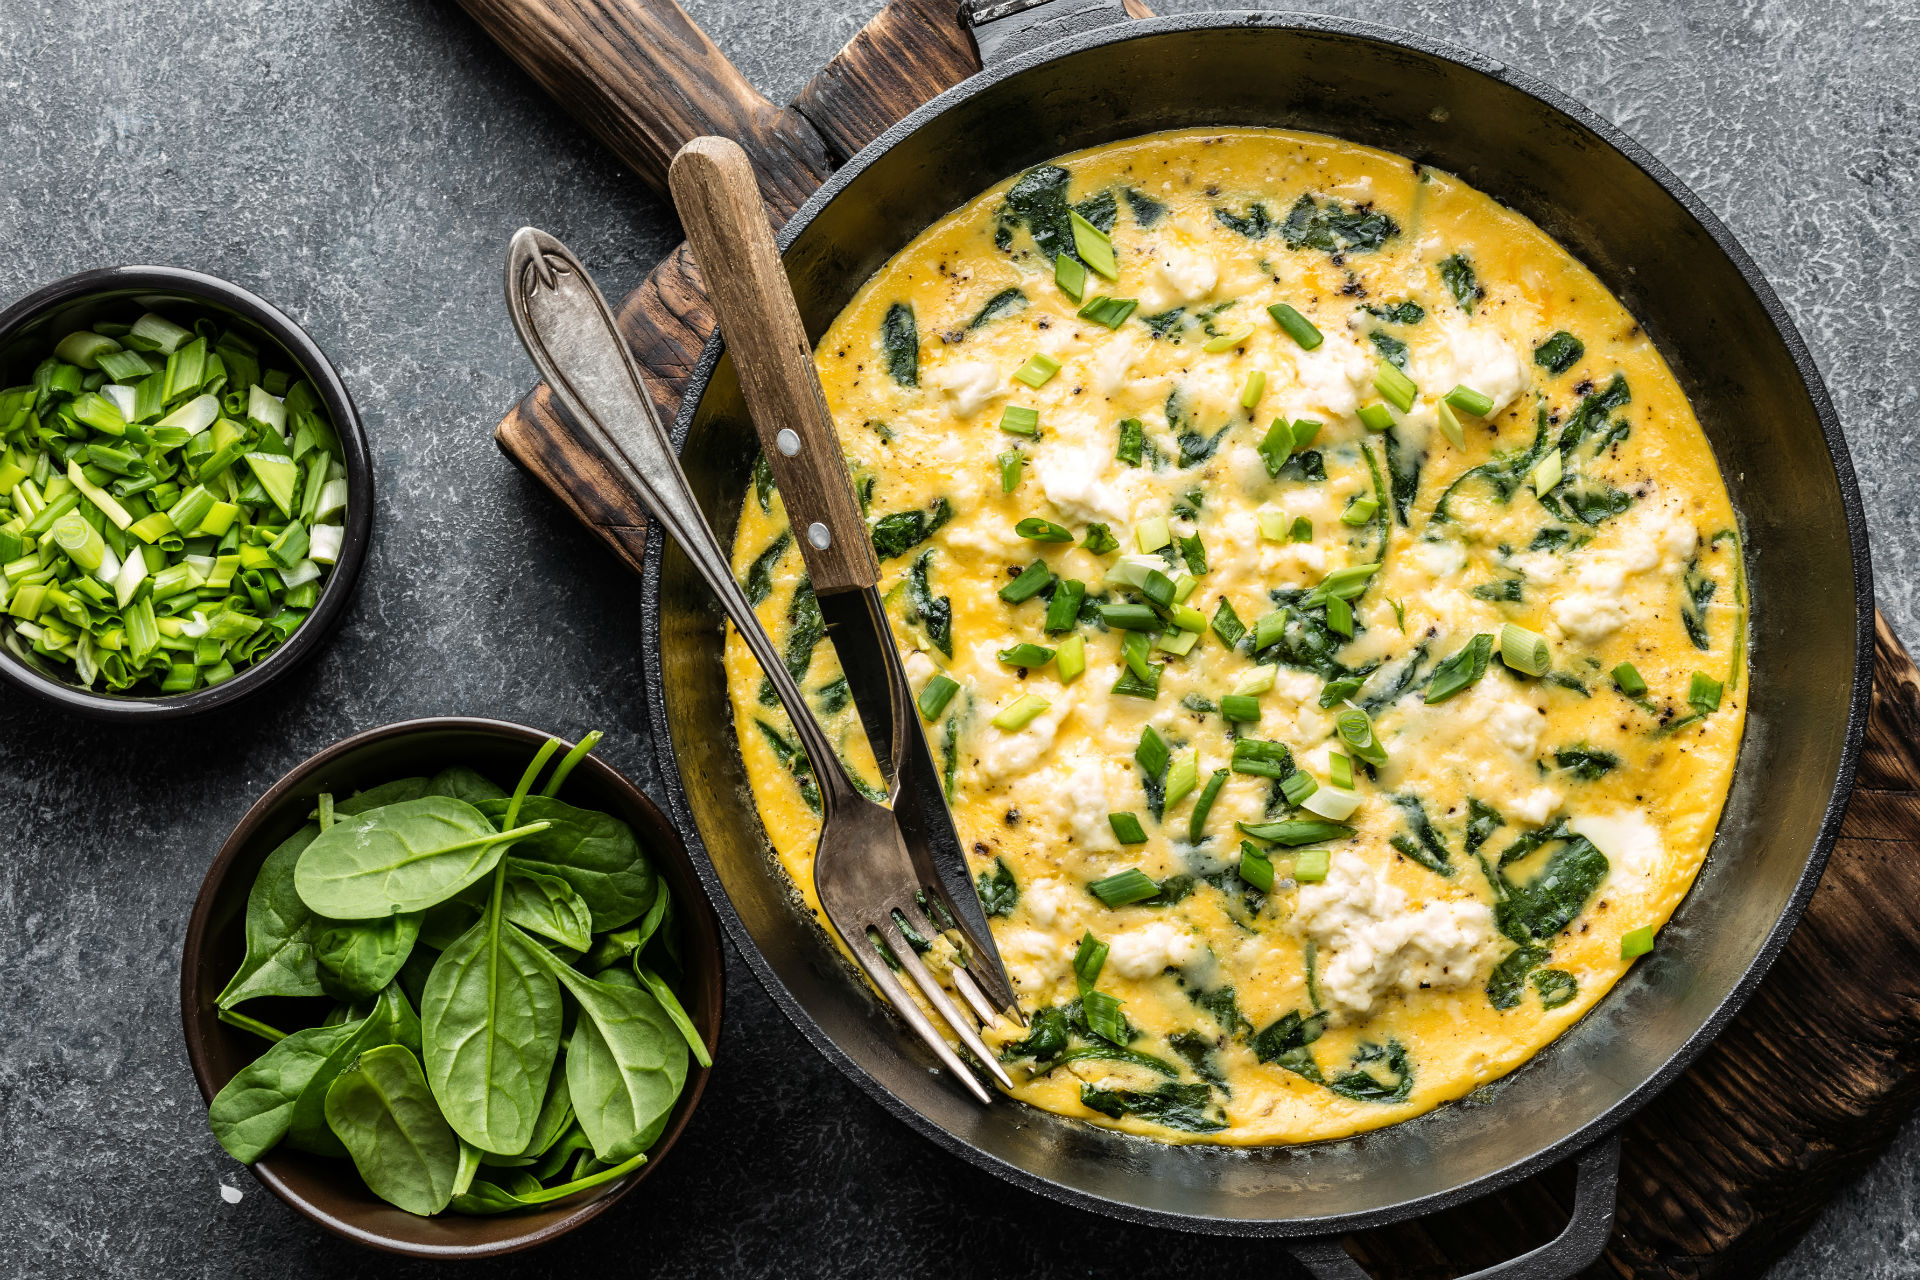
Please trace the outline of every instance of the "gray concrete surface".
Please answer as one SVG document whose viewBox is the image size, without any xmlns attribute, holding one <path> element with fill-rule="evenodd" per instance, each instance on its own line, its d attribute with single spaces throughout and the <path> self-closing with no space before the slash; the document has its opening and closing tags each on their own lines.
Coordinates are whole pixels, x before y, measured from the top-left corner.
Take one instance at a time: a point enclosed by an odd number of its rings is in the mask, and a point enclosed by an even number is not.
<svg viewBox="0 0 1920 1280">
<path fill-rule="evenodd" d="M 347 732 L 413 715 L 457 712 L 509 717 L 571 734 L 602 725 L 607 758 L 653 785 L 639 730 L 635 586 L 492 448 L 488 430 L 531 377 L 499 304 L 499 257 L 512 228 L 537 222 L 573 245 L 613 294 L 632 284 L 677 237 L 664 204 L 552 107 L 450 0 L 259 0 L 157 5 L 148 0 L 0 1 L 0 298 L 80 268 L 127 261 L 193 265 L 253 288 L 302 321 L 335 358 L 365 413 L 380 470 L 378 538 L 363 588 L 337 644 L 288 686 L 189 730 L 105 731 L 7 698 L 0 723 L 0 1272 L 22 1276 L 430 1274 L 428 1266 L 387 1265 L 301 1221 L 220 1152 L 209 1136 L 176 1029 L 176 956 L 189 906 L 214 847 L 253 797 L 288 766 Z M 1920 265 L 1912 224 L 1920 210 L 1920 11 L 1900 0 L 1766 0 L 1682 6 L 1650 0 L 1539 0 L 1508 6 L 1346 0 L 1324 7 L 1459 41 L 1536 72 L 1616 121 L 1685 178 L 1729 222 L 1776 284 L 1826 372 L 1862 470 L 1883 606 L 1908 638 L 1920 640 L 1920 501 L 1914 496 Z M 611 1271 L 666 1276 L 1220 1274 L 1278 1262 L 1272 1247 L 1122 1227 L 1036 1200 L 935 1152 L 884 1116 L 811 1052 L 737 966 L 721 1063 L 704 1108 L 670 1166 L 627 1204 L 575 1238 L 488 1274 Z M 1920 1275 L 1920 1128 L 1910 1126 L 1774 1272 L 1783 1279 Z M 868 17 L 877 0 L 689 0 L 688 7 L 761 88 L 782 101 Z"/>
</svg>

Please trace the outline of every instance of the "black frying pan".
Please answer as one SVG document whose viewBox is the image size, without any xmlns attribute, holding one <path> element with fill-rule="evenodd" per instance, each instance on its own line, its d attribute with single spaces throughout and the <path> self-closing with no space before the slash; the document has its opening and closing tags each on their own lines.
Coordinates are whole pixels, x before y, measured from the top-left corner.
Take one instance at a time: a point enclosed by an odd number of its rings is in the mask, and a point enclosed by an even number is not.
<svg viewBox="0 0 1920 1280">
<path fill-rule="evenodd" d="M 874 269 L 938 217 L 1004 177 L 1060 153 L 1153 131 L 1197 125 L 1276 125 L 1341 135 L 1452 172 L 1525 213 L 1589 266 L 1646 326 L 1694 402 L 1744 520 L 1752 607 L 1749 729 L 1712 856 L 1658 945 L 1589 1016 L 1516 1073 L 1410 1122 L 1338 1142 L 1248 1151 L 1154 1144 L 1005 1102 L 983 1109 L 928 1069 L 930 1059 L 876 1004 L 771 867 L 727 723 L 720 614 L 686 559 L 655 537 L 647 559 L 649 712 L 672 807 L 721 914 L 762 983 L 812 1043 L 887 1109 L 949 1151 L 1044 1195 L 1129 1220 L 1199 1231 L 1279 1237 L 1321 1277 L 1362 1274 L 1326 1237 L 1448 1207 L 1577 1155 L 1581 1174 L 1573 1223 L 1555 1243 L 1481 1275 L 1565 1276 L 1598 1254 L 1612 1213 L 1615 1127 L 1685 1068 L 1749 995 L 1792 930 L 1823 868 L 1850 791 L 1870 690 L 1871 583 L 1863 520 L 1845 443 L 1812 361 L 1764 279 L 1718 220 L 1664 168 L 1616 130 L 1555 91 L 1484 57 L 1369 25 L 1313 16 L 1245 13 L 1121 22 L 1115 0 L 1049 0 L 981 30 L 986 69 L 913 113 L 838 171 L 789 222 L 781 241 L 804 320 L 816 339 Z M 675 427 L 688 477 L 718 530 L 731 530 L 757 445 L 719 341 L 708 344 Z"/>
</svg>

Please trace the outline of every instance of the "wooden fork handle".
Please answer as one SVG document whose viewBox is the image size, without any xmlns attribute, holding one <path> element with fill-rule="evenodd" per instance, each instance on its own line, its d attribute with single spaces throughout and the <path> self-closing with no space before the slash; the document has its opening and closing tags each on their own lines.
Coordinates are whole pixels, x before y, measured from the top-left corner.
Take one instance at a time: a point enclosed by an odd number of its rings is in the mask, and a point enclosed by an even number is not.
<svg viewBox="0 0 1920 1280">
<path fill-rule="evenodd" d="M 753 421 L 816 593 L 826 595 L 876 584 L 877 566 L 814 365 L 812 351 L 777 248 L 752 165 L 743 149 L 730 139 L 710 136 L 691 140 L 672 161 L 668 181 L 690 245 L 704 277 Z"/>
</svg>

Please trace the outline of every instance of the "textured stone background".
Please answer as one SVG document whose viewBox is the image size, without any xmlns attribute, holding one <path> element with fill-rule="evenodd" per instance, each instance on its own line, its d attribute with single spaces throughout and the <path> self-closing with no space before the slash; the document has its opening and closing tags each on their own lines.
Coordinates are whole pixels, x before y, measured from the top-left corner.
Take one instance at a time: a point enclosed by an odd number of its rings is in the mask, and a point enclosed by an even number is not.
<svg viewBox="0 0 1920 1280">
<path fill-rule="evenodd" d="M 0 1259 L 13 1275 L 351 1274 L 375 1260 L 298 1219 L 220 1152 L 207 1132 L 176 1027 L 176 968 L 183 923 L 212 850 L 253 797 L 296 761 L 348 732 L 418 714 L 469 713 L 518 719 L 571 735 L 603 725 L 610 761 L 653 783 L 637 730 L 639 620 L 634 583 L 493 450 L 488 430 L 532 376 L 499 304 L 501 253 L 513 228 L 537 222 L 572 245 L 616 297 L 677 239 L 668 209 L 547 102 L 450 0 L 259 0 L 157 5 L 150 0 L 0 1 L 0 299 L 87 266 L 143 261 L 199 267 L 253 288 L 300 320 L 333 356 L 364 411 L 380 469 L 378 539 L 358 601 L 332 649 L 287 686 L 189 730 L 103 731 L 10 699 L 0 710 Z M 1766 0 L 1681 6 L 1653 0 L 1538 0 L 1507 6 L 1347 0 L 1323 7 L 1474 46 L 1554 81 L 1644 142 L 1728 221 L 1776 284 L 1826 372 L 1862 470 L 1882 604 L 1909 640 L 1920 639 L 1920 515 L 1911 456 L 1920 401 L 1909 334 L 1920 321 L 1920 255 L 1909 227 L 1920 206 L 1920 12 L 1907 0 Z M 1031 1198 L 934 1151 L 888 1119 L 814 1055 L 736 967 L 726 1040 L 708 1100 L 671 1164 L 628 1204 L 565 1243 L 483 1270 L 498 1275 L 607 1267 L 665 1275 L 1087 1274 L 1122 1267 L 1141 1275 L 1276 1264 L 1272 1247 L 1125 1228 Z M 1887 1155 L 1831 1208 L 1777 1277 L 1920 1275 L 1920 1127 L 1909 1126 Z M 876 0 L 687 0 L 687 7 L 762 90 L 783 101 L 871 14 Z"/>
</svg>

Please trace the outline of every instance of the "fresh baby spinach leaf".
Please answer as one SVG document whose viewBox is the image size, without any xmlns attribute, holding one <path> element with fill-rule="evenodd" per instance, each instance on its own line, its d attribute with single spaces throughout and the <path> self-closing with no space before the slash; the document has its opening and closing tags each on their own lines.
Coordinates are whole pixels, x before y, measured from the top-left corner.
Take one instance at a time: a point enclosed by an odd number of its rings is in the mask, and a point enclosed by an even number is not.
<svg viewBox="0 0 1920 1280">
<path fill-rule="evenodd" d="M 288 1131 L 295 1102 L 333 1050 L 355 1030 L 351 1025 L 318 1026 L 294 1032 L 268 1048 L 266 1052 L 238 1072 L 215 1096 L 209 1110 L 209 1122 L 216 1139 L 229 1154 L 243 1163 L 252 1163 L 278 1144 Z"/>
<path fill-rule="evenodd" d="M 382 784 L 335 802 L 333 807 L 336 817 L 355 816 L 383 806 L 420 798 L 428 794 L 431 781 L 428 777 L 409 777 Z"/>
<path fill-rule="evenodd" d="M 475 804 L 481 801 L 505 796 L 507 792 L 489 778 L 466 766 L 453 766 L 431 777 L 424 794 L 448 796 Z"/>
<path fill-rule="evenodd" d="M 594 933 L 618 929 L 641 917 L 653 903 L 660 881 L 629 825 L 610 815 L 576 807 L 553 797 L 527 796 L 518 814 L 520 824 L 547 824 L 514 845 L 511 853 L 514 867 L 559 878 L 569 883 L 591 912 Z M 505 802 L 493 801 L 481 806 L 482 813 L 497 819 L 504 815 Z"/>
<path fill-rule="evenodd" d="M 515 841 L 541 830 L 537 819 L 503 834 L 473 805 L 447 796 L 424 796 L 346 816 L 313 840 L 299 858 L 294 878 L 301 898 L 314 913 L 336 920 L 368 919 L 425 909 L 455 895 L 485 875 Z"/>
<path fill-rule="evenodd" d="M 397 986 L 389 986 L 374 1000 L 369 1011 L 342 1024 L 347 1034 L 337 1041 L 296 1100 L 289 1120 L 287 1144 L 313 1154 L 337 1157 L 346 1154 L 326 1123 L 324 1108 L 326 1093 L 336 1077 L 362 1053 L 384 1045 L 399 1044 L 417 1052 L 421 1044 L 421 1027 L 413 1009 Z"/>
<path fill-rule="evenodd" d="M 338 1076 L 329 1089 L 324 1107 L 328 1125 L 347 1151 L 370 1191 L 405 1211 L 426 1217 L 442 1210 L 452 1201 L 463 1158 L 459 1141 L 436 1106 L 417 1057 L 406 1047 L 389 1045 L 367 1051 Z"/>
<path fill-rule="evenodd" d="M 321 832 L 317 824 L 307 824 L 268 854 L 248 893 L 245 925 L 246 953 L 240 968 L 215 1000 L 218 1007 L 226 1010 L 245 1000 L 267 996 L 299 997 L 323 995 L 312 949 L 312 913 L 296 890 L 294 870 L 303 852 Z"/>
<path fill-rule="evenodd" d="M 562 1010 L 559 989 L 547 965 L 552 956 L 504 918 L 496 904 L 436 962 L 423 996 L 421 1026 L 426 1069 L 436 1098 L 455 1132 L 482 1151 L 516 1155 L 527 1147 L 543 1102 L 562 1033 Z"/>
<path fill-rule="evenodd" d="M 321 983 L 328 993 L 344 1001 L 376 995 L 396 978 L 413 950 L 421 929 L 422 913 L 414 912 L 368 920 L 340 921 L 314 920 L 314 954 Z"/>
<path fill-rule="evenodd" d="M 514 858 L 509 858 L 504 886 L 503 909 L 506 919 L 532 934 L 548 939 L 583 953 L 592 945 L 593 915 L 587 903 L 566 879 L 545 872 Z"/>
<path fill-rule="evenodd" d="M 476 1182 L 469 1193 L 455 1197 L 451 1205 L 455 1212 L 471 1215 L 493 1215 L 552 1203 L 625 1176 L 645 1163 L 645 1156 L 638 1154 L 626 1160 L 551 1188 L 542 1188 L 537 1179 L 530 1178 L 511 1189 L 489 1181 Z"/>
</svg>

